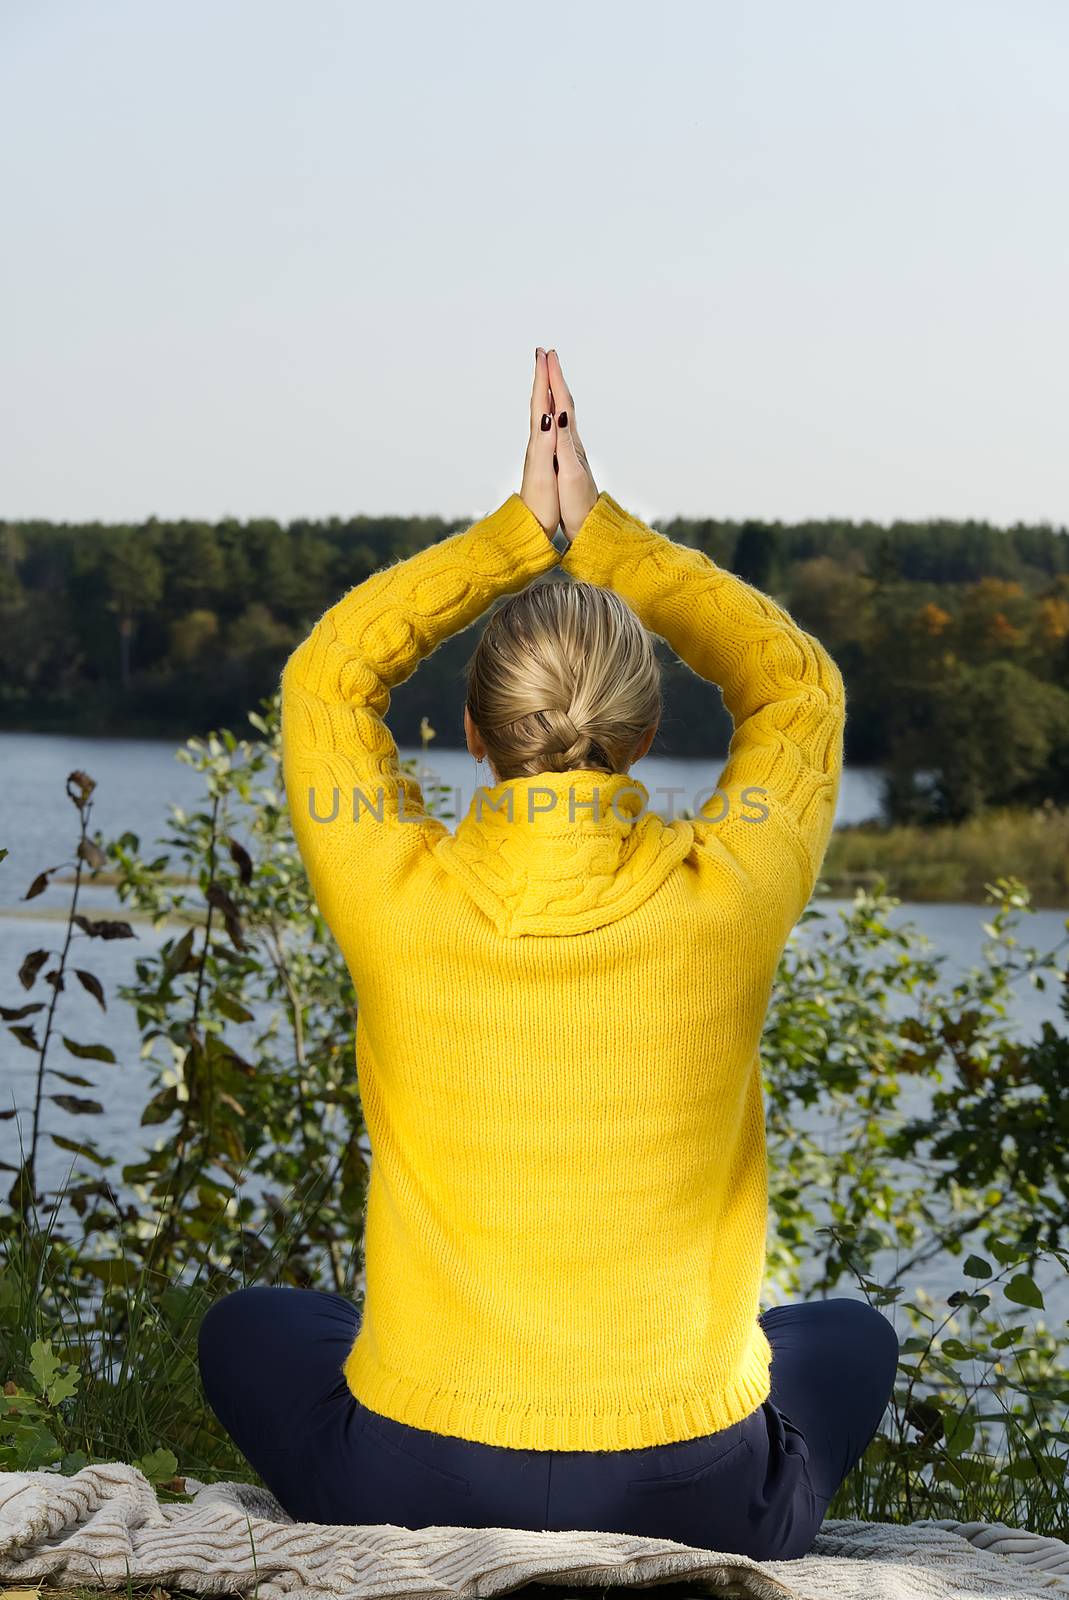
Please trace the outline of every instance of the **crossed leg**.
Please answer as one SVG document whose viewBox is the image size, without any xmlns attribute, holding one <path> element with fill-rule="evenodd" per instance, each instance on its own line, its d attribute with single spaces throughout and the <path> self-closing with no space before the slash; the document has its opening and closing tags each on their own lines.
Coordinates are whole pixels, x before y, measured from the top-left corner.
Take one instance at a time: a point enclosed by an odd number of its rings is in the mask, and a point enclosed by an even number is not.
<svg viewBox="0 0 1069 1600">
<path fill-rule="evenodd" d="M 771 1400 L 803 1433 L 809 1452 L 809 1471 L 815 1493 L 827 1504 L 875 1435 L 893 1392 L 899 1352 L 898 1335 L 883 1313 L 862 1300 L 833 1298 L 771 1307 L 759 1318 L 773 1349 Z"/>
<path fill-rule="evenodd" d="M 324 1520 L 321 1501 L 312 1497 L 322 1483 L 345 1485 L 361 1423 L 358 1404 L 346 1384 L 342 1366 L 358 1331 L 359 1311 L 354 1303 L 330 1291 L 255 1284 L 232 1292 L 208 1308 L 198 1331 L 198 1356 L 204 1392 L 216 1417 L 286 1511 L 299 1520 Z M 315 1459 L 317 1471 L 311 1475 L 303 1464 Z"/>
</svg>

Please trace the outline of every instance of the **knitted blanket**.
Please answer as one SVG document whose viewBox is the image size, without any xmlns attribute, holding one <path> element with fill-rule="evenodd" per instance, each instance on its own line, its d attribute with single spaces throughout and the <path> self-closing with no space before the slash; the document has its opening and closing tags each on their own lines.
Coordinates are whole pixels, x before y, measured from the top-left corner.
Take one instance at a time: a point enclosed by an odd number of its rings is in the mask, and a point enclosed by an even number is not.
<svg viewBox="0 0 1069 1600">
<path fill-rule="evenodd" d="M 541 1532 L 437 1526 L 414 1531 L 398 1526 L 340 1526 L 293 1522 L 265 1489 L 238 1483 L 205 1484 L 186 1478 L 192 1501 L 161 1503 L 145 1476 L 128 1464 L 89 1465 L 69 1477 L 43 1472 L 0 1472 L 0 1579 L 10 1584 L 88 1585 L 106 1588 L 159 1584 L 199 1594 L 248 1593 L 262 1600 L 487 1600 L 530 1583 L 559 1585 L 568 1590 L 685 1582 L 694 1593 L 768 1600 L 950 1600 L 976 1596 L 1052 1600 L 1069 1595 L 1069 1544 L 1004 1527 L 929 1521 L 906 1525 L 827 1520 L 810 1555 L 796 1561 L 759 1561 L 657 1539 L 599 1532 Z"/>
</svg>

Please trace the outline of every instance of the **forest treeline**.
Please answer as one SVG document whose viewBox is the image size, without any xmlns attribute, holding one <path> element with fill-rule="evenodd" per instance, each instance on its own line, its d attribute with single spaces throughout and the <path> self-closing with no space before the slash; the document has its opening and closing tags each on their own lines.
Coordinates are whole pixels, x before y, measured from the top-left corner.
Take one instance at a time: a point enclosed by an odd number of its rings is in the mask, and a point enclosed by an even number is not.
<svg viewBox="0 0 1069 1600">
<path fill-rule="evenodd" d="M 960 819 L 994 805 L 1069 803 L 1069 531 L 1047 525 L 1000 528 L 980 521 L 877 524 L 829 520 L 784 524 L 675 517 L 653 524 L 669 537 L 697 548 L 770 594 L 828 646 L 844 671 L 849 699 L 847 759 L 887 769 L 887 813 L 894 821 Z M 328 606 L 373 571 L 469 525 L 471 520 L 361 516 L 313 521 L 148 521 L 139 525 L 0 522 L 0 728 L 180 738 L 226 725 L 244 733 L 247 711 L 275 689 L 286 656 Z M 442 746 L 460 746 L 463 671 L 480 623 L 446 642 L 394 695 L 389 722 L 399 745 L 418 746 L 420 718 L 427 715 Z M 685 756 L 725 752 L 731 726 L 717 692 L 660 646 L 666 672 L 666 711 L 653 753 Z"/>
</svg>

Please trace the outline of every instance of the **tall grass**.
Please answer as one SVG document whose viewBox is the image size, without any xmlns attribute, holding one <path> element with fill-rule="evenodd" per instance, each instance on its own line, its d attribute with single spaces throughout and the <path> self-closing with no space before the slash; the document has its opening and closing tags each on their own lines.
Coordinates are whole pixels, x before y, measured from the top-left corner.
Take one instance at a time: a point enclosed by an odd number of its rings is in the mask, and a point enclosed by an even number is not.
<svg viewBox="0 0 1069 1600">
<path fill-rule="evenodd" d="M 1069 809 L 1046 805 L 1034 809 L 1000 808 L 959 823 L 935 826 L 859 824 L 837 828 L 830 841 L 822 876 L 832 892 L 848 894 L 859 888 L 871 888 L 882 878 L 889 892 L 905 900 L 982 903 L 992 875 L 1013 876 L 1028 884 L 1034 905 L 1069 908 Z"/>
</svg>

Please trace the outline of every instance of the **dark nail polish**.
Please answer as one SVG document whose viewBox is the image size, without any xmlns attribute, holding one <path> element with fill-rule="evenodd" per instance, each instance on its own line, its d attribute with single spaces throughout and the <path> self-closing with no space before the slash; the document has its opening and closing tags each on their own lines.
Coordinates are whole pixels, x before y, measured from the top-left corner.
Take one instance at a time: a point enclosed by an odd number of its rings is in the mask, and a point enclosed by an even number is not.
<svg viewBox="0 0 1069 1600">
<path fill-rule="evenodd" d="M 567 427 L 568 415 L 566 410 L 559 412 L 558 419 L 558 427 Z"/>
<path fill-rule="evenodd" d="M 551 428 L 552 419 L 550 414 L 543 414 L 541 421 L 541 431 L 547 431 Z"/>
</svg>

